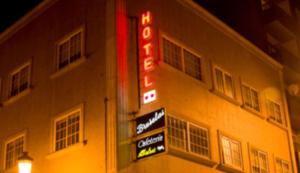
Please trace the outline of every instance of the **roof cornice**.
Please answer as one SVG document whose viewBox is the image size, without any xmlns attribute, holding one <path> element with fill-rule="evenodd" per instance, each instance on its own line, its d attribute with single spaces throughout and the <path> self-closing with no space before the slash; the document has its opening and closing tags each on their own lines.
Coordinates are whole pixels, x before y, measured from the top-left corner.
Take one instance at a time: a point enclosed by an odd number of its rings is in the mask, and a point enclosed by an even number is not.
<svg viewBox="0 0 300 173">
<path fill-rule="evenodd" d="M 276 69 L 281 70 L 283 69 L 283 65 L 278 62 L 272 58 L 267 54 L 251 42 L 245 38 L 226 24 L 222 21 L 213 15 L 208 11 L 196 3 L 191 0 L 178 0 L 182 5 L 192 10 L 193 11 L 207 22 L 212 25 L 217 29 L 232 39 L 236 41 L 242 46 L 247 49 L 254 55 L 264 62 L 270 65 Z"/>
</svg>

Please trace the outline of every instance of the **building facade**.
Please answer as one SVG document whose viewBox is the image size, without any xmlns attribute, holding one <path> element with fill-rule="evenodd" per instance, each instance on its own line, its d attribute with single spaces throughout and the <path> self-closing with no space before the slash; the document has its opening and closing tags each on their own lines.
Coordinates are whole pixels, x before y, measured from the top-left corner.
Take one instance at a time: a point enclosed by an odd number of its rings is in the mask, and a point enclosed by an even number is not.
<svg viewBox="0 0 300 173">
<path fill-rule="evenodd" d="M 125 1 L 83 0 L 56 0 L 43 2 L 27 15 L 0 35 L 1 115 L 0 137 L 1 145 L 0 172 L 7 173 L 17 172 L 16 161 L 23 151 L 28 151 L 30 156 L 34 158 L 32 172 L 124 172 L 128 173 L 141 172 L 145 173 L 162 172 L 210 172 L 297 173 L 288 107 L 284 84 L 283 66 L 196 3 L 189 0 L 141 1 L 129 0 Z"/>
<path fill-rule="evenodd" d="M 299 125 L 300 121 L 299 116 L 300 111 L 298 105 L 300 104 L 299 95 L 299 83 L 300 79 L 299 62 L 299 10 L 300 8 L 298 0 L 247 0 L 243 1 L 233 0 L 220 1 L 216 0 L 209 1 L 203 0 L 195 0 L 219 18 L 245 37 L 250 41 L 283 65 L 283 69 L 284 83 L 287 97 L 289 113 L 291 118 L 291 123 L 293 131 L 294 143 L 296 150 L 296 156 L 298 157 L 300 148 Z"/>
</svg>

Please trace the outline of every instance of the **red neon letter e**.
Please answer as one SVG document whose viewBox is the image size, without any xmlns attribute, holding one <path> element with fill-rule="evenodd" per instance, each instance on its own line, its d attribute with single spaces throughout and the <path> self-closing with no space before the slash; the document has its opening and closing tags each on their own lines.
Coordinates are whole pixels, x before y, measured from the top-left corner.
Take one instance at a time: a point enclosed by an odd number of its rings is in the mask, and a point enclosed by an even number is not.
<svg viewBox="0 0 300 173">
<path fill-rule="evenodd" d="M 149 58 L 145 58 L 144 61 L 144 69 L 145 71 L 149 71 L 153 69 L 154 67 L 154 61 L 153 57 L 147 57 Z"/>
</svg>

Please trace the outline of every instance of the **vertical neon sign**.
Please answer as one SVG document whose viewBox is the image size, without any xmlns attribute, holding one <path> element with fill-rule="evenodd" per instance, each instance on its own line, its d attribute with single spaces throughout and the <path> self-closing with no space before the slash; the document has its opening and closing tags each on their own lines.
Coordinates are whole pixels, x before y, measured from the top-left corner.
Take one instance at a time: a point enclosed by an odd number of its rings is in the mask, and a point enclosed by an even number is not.
<svg viewBox="0 0 300 173">
<path fill-rule="evenodd" d="M 151 73 L 154 69 L 155 68 L 154 59 L 154 53 L 153 48 L 154 50 L 153 39 L 153 32 L 152 23 L 153 17 L 150 11 L 143 12 L 140 18 L 140 28 L 139 32 L 140 42 L 139 48 L 140 56 L 141 71 L 142 77 L 141 83 L 142 89 L 143 104 L 147 104 L 152 102 L 156 100 L 157 98 L 157 94 L 155 89 L 154 88 L 154 82 L 151 78 Z"/>
</svg>

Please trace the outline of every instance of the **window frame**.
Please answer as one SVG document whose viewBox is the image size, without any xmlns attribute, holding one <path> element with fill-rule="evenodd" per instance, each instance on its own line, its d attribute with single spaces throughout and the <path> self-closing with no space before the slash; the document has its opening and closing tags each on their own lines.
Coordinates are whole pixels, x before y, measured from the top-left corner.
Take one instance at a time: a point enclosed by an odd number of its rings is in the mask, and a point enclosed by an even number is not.
<svg viewBox="0 0 300 173">
<path fill-rule="evenodd" d="M 59 114 L 53 119 L 53 123 L 52 128 L 53 128 L 52 132 L 53 136 L 52 143 L 52 152 L 54 152 L 54 153 L 62 151 L 67 150 L 76 146 L 79 144 L 84 142 L 84 119 L 83 121 L 84 115 L 84 108 L 83 104 L 79 104 L 81 105 L 72 108 Z M 57 132 L 56 126 L 57 122 L 58 122 L 69 117 L 75 113 L 79 112 L 79 138 L 78 142 L 75 143 L 70 145 L 67 145 L 68 135 L 66 131 L 65 143 L 66 141 L 66 146 L 63 148 L 57 150 L 56 147 L 56 140 L 57 142 L 56 135 L 56 130 Z M 69 126 L 66 126 L 66 130 L 68 127 Z"/>
<path fill-rule="evenodd" d="M 236 100 L 237 95 L 236 90 L 235 82 L 233 75 L 227 71 L 220 67 L 216 65 L 213 65 L 213 69 L 212 67 L 213 73 L 213 81 L 214 91 L 230 99 Z M 218 70 L 222 72 L 222 80 L 223 84 L 222 86 L 224 90 L 223 92 L 218 89 L 218 84 L 216 70 Z M 231 81 L 232 87 L 232 96 L 231 96 L 228 94 L 226 94 L 226 89 L 228 90 L 226 83 L 226 75 L 230 77 L 232 82 Z"/>
<path fill-rule="evenodd" d="M 3 169 L 5 170 L 16 169 L 17 165 L 15 162 L 11 167 L 7 168 L 7 146 L 9 143 L 16 142 L 17 139 L 18 141 L 18 139 L 23 137 L 23 152 L 26 151 L 27 151 L 27 136 L 26 132 L 22 132 L 20 133 L 10 137 L 6 140 L 5 140 L 4 144 L 3 161 Z M 14 154 L 16 151 L 16 149 L 14 145 Z M 17 160 L 19 158 L 13 158 Z"/>
<path fill-rule="evenodd" d="M 172 115 L 170 116 L 168 114 L 167 119 L 167 132 L 168 130 L 167 137 L 168 149 L 175 150 L 181 152 L 185 154 L 191 155 L 196 157 L 208 160 L 211 160 L 212 154 L 211 142 L 210 129 L 208 126 L 196 124 L 185 120 Z M 199 129 L 206 131 L 207 136 L 207 140 L 208 154 L 206 155 L 201 154 L 191 151 L 191 145 L 190 126 L 193 126 Z M 169 117 L 178 121 L 185 123 L 186 129 L 184 129 L 184 133 L 185 139 L 182 139 L 184 144 L 184 148 L 182 148 L 172 145 L 169 140 L 170 136 L 169 129 L 170 125 L 168 123 L 169 119 L 168 119 Z"/>
<path fill-rule="evenodd" d="M 244 108 L 253 112 L 259 115 L 261 115 L 262 111 L 261 96 L 259 90 L 258 90 L 250 85 L 246 83 L 242 82 L 241 84 L 241 88 L 242 104 L 243 108 Z M 246 103 L 244 92 L 243 86 L 244 88 L 244 86 L 248 88 L 250 91 L 250 95 L 251 93 L 251 91 L 255 91 L 257 94 L 257 98 L 259 110 L 255 110 L 257 109 L 253 108 L 253 105 L 249 106 Z M 253 101 L 251 97 L 251 105 Z"/>
<path fill-rule="evenodd" d="M 289 172 L 290 173 L 291 173 L 291 167 L 290 162 L 289 162 L 286 160 L 282 159 L 278 157 L 274 157 L 274 161 L 275 165 L 274 163 L 275 173 L 279 173 L 281 172 L 277 172 L 277 161 L 280 161 L 281 165 L 280 163 L 281 169 L 283 164 L 283 163 L 287 164 L 289 169 L 288 168 Z"/>
<path fill-rule="evenodd" d="M 218 131 L 218 139 L 219 147 L 220 161 L 220 169 L 223 170 L 227 170 L 231 171 L 233 170 L 241 172 L 245 171 L 244 170 L 244 166 L 243 151 L 242 144 L 241 140 L 239 140 L 230 136 L 231 135 L 226 135 L 225 133 Z M 227 163 L 226 164 L 224 153 L 224 151 L 222 137 L 224 137 L 230 140 L 231 143 L 232 141 L 239 144 L 240 153 L 239 153 L 241 161 L 241 167 L 239 167 L 235 165 Z M 230 147 L 231 157 L 232 160 L 232 152 Z"/>
<path fill-rule="evenodd" d="M 63 71 L 66 69 L 75 65 L 76 67 L 77 62 L 80 62 L 85 59 L 85 44 L 86 46 L 85 37 L 85 26 L 80 26 L 80 27 L 70 32 L 65 35 L 55 43 L 55 72 Z M 70 62 L 70 55 L 68 58 L 68 64 L 60 68 L 60 46 L 67 42 L 69 42 L 73 36 L 78 35 L 76 34 L 81 33 L 80 36 L 81 41 L 80 43 L 80 47 L 81 53 L 80 57 L 72 62 Z M 70 52 L 70 46 L 69 48 L 68 46 L 69 50 L 68 52 Z"/>
<path fill-rule="evenodd" d="M 199 156 L 207 159 L 211 159 L 211 153 L 212 147 L 211 149 L 210 133 L 209 128 L 202 126 L 194 124 L 195 123 L 188 122 L 187 127 L 188 128 L 187 133 L 187 141 L 188 153 L 190 153 L 196 156 Z M 208 153 L 207 156 L 198 154 L 197 153 L 192 151 L 191 148 L 191 131 L 190 126 L 194 126 L 195 128 L 200 129 L 206 132 L 207 136 L 207 144 L 208 150 L 207 148 Z"/>
<path fill-rule="evenodd" d="M 188 47 L 184 44 L 170 37 L 163 33 L 161 34 L 160 35 L 160 56 L 163 63 L 171 67 L 194 79 L 201 82 L 201 83 L 205 83 L 206 79 L 205 72 L 206 74 L 204 65 L 205 63 L 205 59 L 196 51 Z M 178 47 L 179 47 L 180 51 L 180 57 L 181 65 L 180 69 L 179 69 L 172 65 L 166 62 L 165 63 L 164 54 L 164 40 L 165 40 Z M 196 77 L 193 75 L 187 73 L 185 61 L 185 52 L 187 52 L 195 57 L 199 59 L 199 67 L 200 79 Z"/>
<path fill-rule="evenodd" d="M 9 84 L 8 95 L 8 99 L 14 98 L 20 95 L 22 95 L 23 92 L 24 94 L 27 90 L 31 89 L 31 81 L 32 77 L 31 75 L 32 67 L 32 63 L 33 62 L 29 61 L 16 68 L 9 74 Z M 28 74 L 27 79 L 28 81 L 27 88 L 21 91 L 19 91 L 20 89 L 20 84 L 18 84 L 18 89 L 18 90 L 17 94 L 13 95 L 12 94 L 13 86 L 12 88 L 13 82 L 13 76 L 17 74 L 21 75 L 20 74 L 21 70 L 27 67 L 28 65 Z M 19 83 L 21 81 L 17 82 Z M 19 79 L 20 81 L 20 78 Z"/>
<path fill-rule="evenodd" d="M 278 102 L 268 98 L 266 100 L 267 114 L 267 118 L 268 120 L 280 125 L 284 125 L 285 127 L 286 123 L 286 122 L 284 114 L 282 108 L 283 110 L 282 104 L 281 104 Z M 277 121 L 277 117 L 274 117 L 271 115 L 270 104 L 274 104 L 278 106 L 279 106 L 279 111 L 280 115 L 279 115 L 281 119 L 282 122 Z"/>
<path fill-rule="evenodd" d="M 253 164 L 254 166 L 253 160 L 253 156 L 254 158 L 252 151 L 252 150 L 256 150 L 254 151 L 258 152 L 258 154 L 264 154 L 266 158 L 267 173 L 270 173 L 270 166 L 268 153 L 262 150 L 257 148 L 258 147 L 251 146 L 249 143 L 248 145 L 249 153 L 250 165 L 251 173 L 256 173 L 254 172 L 253 171 Z M 261 172 L 261 165 L 259 165 L 259 168 Z"/>
</svg>

